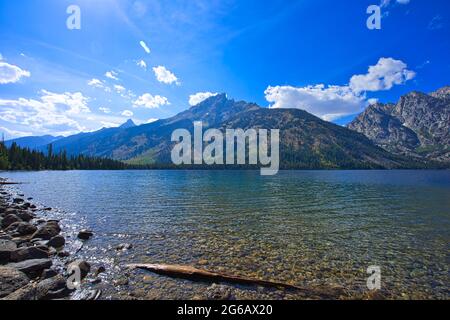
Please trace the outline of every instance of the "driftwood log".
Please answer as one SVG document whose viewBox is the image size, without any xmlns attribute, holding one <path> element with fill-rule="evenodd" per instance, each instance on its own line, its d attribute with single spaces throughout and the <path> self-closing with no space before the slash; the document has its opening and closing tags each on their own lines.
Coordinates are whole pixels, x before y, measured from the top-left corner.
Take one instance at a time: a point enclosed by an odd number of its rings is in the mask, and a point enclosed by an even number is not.
<svg viewBox="0 0 450 320">
<path fill-rule="evenodd" d="M 213 272 L 202 270 L 189 266 L 170 265 L 162 264 L 130 264 L 126 267 L 133 269 L 143 269 L 160 275 L 164 275 L 175 278 L 181 278 L 183 279 L 216 282 L 224 282 L 247 285 L 257 285 L 265 287 L 301 291 L 307 298 L 334 299 L 348 295 L 345 289 L 341 287 L 320 287 L 308 288 L 280 282 L 264 280 L 258 279 Z"/>
</svg>

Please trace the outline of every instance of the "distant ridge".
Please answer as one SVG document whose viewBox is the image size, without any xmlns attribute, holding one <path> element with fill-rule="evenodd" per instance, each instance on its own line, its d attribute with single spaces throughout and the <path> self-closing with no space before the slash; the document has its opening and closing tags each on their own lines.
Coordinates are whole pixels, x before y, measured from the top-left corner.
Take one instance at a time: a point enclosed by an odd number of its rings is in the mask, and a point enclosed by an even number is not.
<svg viewBox="0 0 450 320">
<path fill-rule="evenodd" d="M 32 136 L 19 138 L 6 141 L 5 140 L 5 145 L 9 148 L 14 142 L 19 146 L 23 148 L 36 149 L 45 146 L 58 140 L 62 138 L 61 136 L 57 137 L 49 135 L 45 135 L 43 136 Z"/>
</svg>

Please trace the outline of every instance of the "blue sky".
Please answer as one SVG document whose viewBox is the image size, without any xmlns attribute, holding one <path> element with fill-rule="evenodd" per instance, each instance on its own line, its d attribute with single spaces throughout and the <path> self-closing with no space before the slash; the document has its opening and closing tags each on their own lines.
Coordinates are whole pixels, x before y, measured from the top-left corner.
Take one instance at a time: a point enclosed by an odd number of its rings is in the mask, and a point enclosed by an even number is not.
<svg viewBox="0 0 450 320">
<path fill-rule="evenodd" d="M 55 134 L 64 135 L 118 125 L 130 118 L 139 123 L 170 117 L 211 94 L 225 92 L 234 99 L 255 102 L 262 106 L 302 108 L 326 120 L 344 124 L 375 100 L 383 102 L 396 101 L 401 95 L 413 90 L 429 92 L 450 84 L 450 2 L 446 0 L 355 0 L 351 1 L 301 0 L 249 1 L 215 0 L 164 1 L 142 0 L 24 0 L 18 1 L 0 0 L 0 130 L 9 138 L 27 135 Z M 368 5 L 380 5 L 383 18 L 380 30 L 369 30 L 366 26 Z M 66 25 L 68 5 L 78 5 L 81 11 L 81 30 L 69 30 Z"/>
</svg>

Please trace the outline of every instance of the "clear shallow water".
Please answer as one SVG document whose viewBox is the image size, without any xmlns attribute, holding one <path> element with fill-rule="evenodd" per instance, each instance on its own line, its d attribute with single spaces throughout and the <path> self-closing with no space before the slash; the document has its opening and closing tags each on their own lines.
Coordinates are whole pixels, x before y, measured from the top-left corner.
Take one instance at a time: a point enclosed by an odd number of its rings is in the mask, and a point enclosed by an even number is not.
<svg viewBox="0 0 450 320">
<path fill-rule="evenodd" d="M 130 293 L 135 297 L 149 299 L 153 298 L 186 299 L 201 297 L 210 284 L 171 279 L 143 272 L 127 272 L 121 267 L 127 263 L 161 263 L 191 265 L 205 269 L 286 282 L 303 286 L 343 287 L 347 291 L 345 297 L 368 297 L 366 268 L 372 265 L 380 266 L 382 271 L 382 296 L 388 298 L 449 298 L 450 182 L 450 171 L 287 171 L 273 177 L 261 177 L 257 171 L 73 171 L 69 172 L 33 172 L 1 173 L 0 176 L 27 183 L 18 187 L 26 195 L 47 206 L 58 208 L 68 234 L 73 234 L 82 227 L 89 227 L 96 235 L 78 254 L 95 262 L 107 265 L 108 272 L 102 284 L 106 297 L 123 298 Z M 257 288 L 229 286 L 236 298 L 262 298 L 289 299 L 304 298 L 303 294 Z M 114 247 L 123 242 L 132 243 L 135 247 L 128 252 L 118 254 Z M 129 284 L 116 280 L 126 276 L 130 278 Z"/>
</svg>

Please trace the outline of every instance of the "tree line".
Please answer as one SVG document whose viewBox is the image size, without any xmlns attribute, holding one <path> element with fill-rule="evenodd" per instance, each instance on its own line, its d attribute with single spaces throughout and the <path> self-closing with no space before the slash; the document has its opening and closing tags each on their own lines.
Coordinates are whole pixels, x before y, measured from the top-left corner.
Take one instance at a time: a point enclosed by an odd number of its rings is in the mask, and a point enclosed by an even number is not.
<svg viewBox="0 0 450 320">
<path fill-rule="evenodd" d="M 82 155 L 72 156 L 68 156 L 65 150 L 54 154 L 52 144 L 49 145 L 47 155 L 45 153 L 27 148 L 23 148 L 14 143 L 9 148 L 2 142 L 0 142 L 0 170 L 32 170 L 36 171 L 41 170 L 120 170 L 128 168 L 126 164 L 122 162 L 110 159 L 97 157 L 91 157 Z"/>
</svg>

